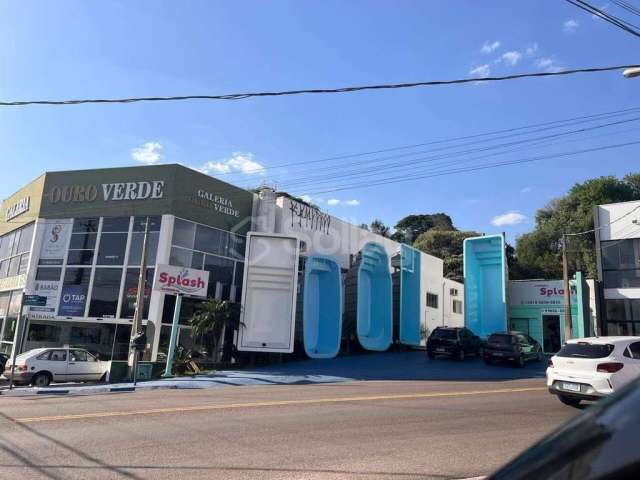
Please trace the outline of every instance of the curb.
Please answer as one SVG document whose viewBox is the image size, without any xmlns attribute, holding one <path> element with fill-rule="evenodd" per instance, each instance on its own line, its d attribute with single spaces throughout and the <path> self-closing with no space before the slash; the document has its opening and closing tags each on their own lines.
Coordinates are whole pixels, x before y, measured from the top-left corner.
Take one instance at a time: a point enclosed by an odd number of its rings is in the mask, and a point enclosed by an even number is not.
<svg viewBox="0 0 640 480">
<path fill-rule="evenodd" d="M 82 389 L 61 389 L 57 388 L 47 389 L 17 390 L 4 390 L 0 391 L 0 396 L 21 397 L 44 395 L 58 395 L 81 396 L 87 396 L 96 394 L 113 393 L 120 393 L 135 392 L 137 387 L 121 386 L 123 387 L 102 387 L 89 390 Z"/>
</svg>

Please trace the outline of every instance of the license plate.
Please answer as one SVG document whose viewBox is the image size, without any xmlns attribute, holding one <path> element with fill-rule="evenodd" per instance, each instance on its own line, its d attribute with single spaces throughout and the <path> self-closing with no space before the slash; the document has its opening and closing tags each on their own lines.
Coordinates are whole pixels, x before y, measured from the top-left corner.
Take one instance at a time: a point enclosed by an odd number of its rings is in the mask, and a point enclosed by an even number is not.
<svg viewBox="0 0 640 480">
<path fill-rule="evenodd" d="M 493 355 L 495 356 L 502 357 L 503 355 L 503 353 L 499 352 L 494 352 Z"/>
<path fill-rule="evenodd" d="M 562 388 L 565 390 L 577 392 L 579 392 L 581 391 L 581 387 L 579 384 L 571 383 L 562 383 Z"/>
<path fill-rule="evenodd" d="M 445 352 L 445 348 L 436 348 L 436 352 Z"/>
</svg>

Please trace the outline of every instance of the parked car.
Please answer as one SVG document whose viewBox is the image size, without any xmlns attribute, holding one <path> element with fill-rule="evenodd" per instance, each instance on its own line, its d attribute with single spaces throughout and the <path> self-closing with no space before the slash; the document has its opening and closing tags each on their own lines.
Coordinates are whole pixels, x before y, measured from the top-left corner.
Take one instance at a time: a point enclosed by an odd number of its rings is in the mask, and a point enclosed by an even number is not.
<svg viewBox="0 0 640 480">
<path fill-rule="evenodd" d="M 488 364 L 505 361 L 512 362 L 518 366 L 523 368 L 527 361 L 542 361 L 544 357 L 543 351 L 539 343 L 528 335 L 521 332 L 513 331 L 507 332 L 498 332 L 490 335 L 483 349 L 483 353 L 484 361 Z"/>
<path fill-rule="evenodd" d="M 5 353 L 0 353 L 0 371 L 4 371 L 4 368 L 9 358 L 9 355 Z"/>
<path fill-rule="evenodd" d="M 546 373 L 548 386 L 550 393 L 557 395 L 560 401 L 568 405 L 577 406 L 583 400 L 596 400 L 611 393 L 640 376 L 640 337 L 597 337 L 570 340 L 549 361 Z"/>
<path fill-rule="evenodd" d="M 52 382 L 75 381 L 97 381 L 105 378 L 109 367 L 108 362 L 102 362 L 86 350 L 78 348 L 39 348 L 21 354 L 16 357 L 14 372 L 14 384 L 30 384 L 40 387 L 48 386 Z M 4 369 L 4 378 L 9 378 L 11 374 L 11 361 L 8 361 Z"/>
<path fill-rule="evenodd" d="M 428 357 L 432 359 L 437 355 L 444 355 L 452 357 L 462 361 L 468 355 L 472 355 L 479 356 L 481 351 L 482 343 L 479 337 L 474 334 L 471 330 L 463 327 L 437 327 L 427 339 L 426 350 Z"/>
<path fill-rule="evenodd" d="M 565 480 L 633 480 L 640 478 L 640 448 L 636 448 L 640 441 L 640 379 L 637 379 L 604 401 L 590 407 L 547 436 L 494 473 L 486 480 L 519 480 L 542 479 Z"/>
</svg>

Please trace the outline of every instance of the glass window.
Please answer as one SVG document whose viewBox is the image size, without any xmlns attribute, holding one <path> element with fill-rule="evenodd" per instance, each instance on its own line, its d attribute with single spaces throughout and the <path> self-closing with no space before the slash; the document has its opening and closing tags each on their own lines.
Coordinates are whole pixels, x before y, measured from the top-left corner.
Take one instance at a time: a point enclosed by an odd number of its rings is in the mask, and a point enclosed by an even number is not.
<svg viewBox="0 0 640 480">
<path fill-rule="evenodd" d="M 70 353 L 70 361 L 73 362 L 87 362 L 88 358 L 87 357 L 87 352 L 83 350 L 71 350 Z"/>
<path fill-rule="evenodd" d="M 24 253 L 18 258 L 20 259 L 18 269 L 18 275 L 22 275 L 22 274 L 26 273 L 28 266 L 30 253 Z"/>
<path fill-rule="evenodd" d="M 103 219 L 102 232 L 128 232 L 130 223 L 130 217 L 104 217 Z"/>
<path fill-rule="evenodd" d="M 581 342 L 577 343 L 566 343 L 556 355 L 559 357 L 582 358 L 595 359 L 608 357 L 614 349 L 614 345 L 610 344 L 593 344 L 586 342 Z"/>
<path fill-rule="evenodd" d="M 94 250 L 97 238 L 97 233 L 75 233 L 71 235 L 71 237 L 69 249 L 77 249 Z"/>
<path fill-rule="evenodd" d="M 17 253 L 22 253 L 31 251 L 30 250 L 33 235 L 34 227 L 33 223 L 30 224 L 23 227 L 22 226 L 19 243 L 17 247 Z"/>
<path fill-rule="evenodd" d="M 640 299 L 611 299 L 606 301 L 606 313 L 608 321 L 640 321 Z"/>
<path fill-rule="evenodd" d="M 228 232 L 226 232 L 212 228 L 206 227 L 202 225 L 196 225 L 195 245 L 193 249 L 209 253 L 214 253 L 223 255 L 227 255 Z"/>
<path fill-rule="evenodd" d="M 245 259 L 246 238 L 239 235 L 234 234 L 230 234 L 229 241 L 228 256 L 238 259 L 243 260 Z"/>
<path fill-rule="evenodd" d="M 456 300 L 455 299 L 452 301 L 452 305 L 453 313 L 457 313 L 459 314 L 463 313 L 463 306 L 462 301 Z"/>
<path fill-rule="evenodd" d="M 206 255 L 205 258 L 204 270 L 210 271 L 209 280 L 208 291 L 207 295 L 210 297 L 215 297 L 218 283 L 222 284 L 223 291 L 221 295 L 223 298 L 228 299 L 230 286 L 233 280 L 233 272 L 234 262 L 231 260 L 211 255 Z M 226 297 L 224 291 L 226 286 Z"/>
<path fill-rule="evenodd" d="M 159 232 L 161 224 L 161 216 L 149 216 L 149 224 L 148 231 L 153 232 Z M 133 232 L 144 232 L 145 228 L 146 218 L 148 217 L 143 216 L 134 217 Z"/>
<path fill-rule="evenodd" d="M 453 329 L 437 328 L 436 328 L 431 335 L 433 338 L 444 339 L 457 339 L 457 331 Z"/>
<path fill-rule="evenodd" d="M 431 293 L 427 293 L 426 301 L 427 307 L 436 308 L 438 308 L 438 295 L 436 294 Z"/>
<path fill-rule="evenodd" d="M 9 253 L 10 255 L 14 255 L 18 252 L 18 248 L 20 240 L 20 238 L 21 232 L 19 228 L 18 230 L 14 231 L 11 237 L 11 241 L 9 245 L 9 249 L 10 249 Z"/>
<path fill-rule="evenodd" d="M 607 322 L 607 336 L 636 336 L 640 335 L 640 322 Z"/>
<path fill-rule="evenodd" d="M 12 293 L 10 303 L 9 301 L 7 316 L 18 315 L 20 311 L 22 296 L 22 291 L 13 291 Z"/>
<path fill-rule="evenodd" d="M 3 278 L 7 277 L 8 272 L 9 268 L 10 260 L 3 260 L 0 264 L 0 278 Z"/>
<path fill-rule="evenodd" d="M 61 276 L 61 268 L 55 268 L 39 267 L 36 272 L 35 281 L 59 281 Z"/>
<path fill-rule="evenodd" d="M 629 239 L 625 240 L 619 240 L 602 242 L 601 247 L 603 270 L 636 269 L 640 268 L 640 239 Z"/>
<path fill-rule="evenodd" d="M 20 256 L 16 256 L 10 259 L 8 274 L 9 277 L 14 276 L 18 274 L 20 262 Z"/>
<path fill-rule="evenodd" d="M 507 334 L 492 334 L 488 339 L 488 343 L 502 344 L 509 345 L 513 343 L 513 338 L 511 335 Z"/>
<path fill-rule="evenodd" d="M 192 265 L 193 255 L 194 251 L 176 247 L 172 247 L 170 255 L 170 259 L 169 264 L 176 266 L 189 267 Z"/>
<path fill-rule="evenodd" d="M 60 350 L 55 350 L 51 351 L 50 361 L 66 361 L 67 359 L 67 350 L 62 349 Z"/>
<path fill-rule="evenodd" d="M 2 338 L 3 341 L 9 342 L 13 342 L 17 322 L 17 318 L 6 318 L 5 322 L 5 326 Z"/>
<path fill-rule="evenodd" d="M 47 351 L 37 356 L 37 359 L 40 360 L 48 361 L 50 358 L 52 352 L 51 351 Z"/>
<path fill-rule="evenodd" d="M 93 262 L 93 258 L 94 252 L 91 250 L 69 250 L 68 254 L 67 263 L 69 265 L 91 265 Z"/>
<path fill-rule="evenodd" d="M 86 324 L 82 324 L 88 326 L 72 326 L 70 333 L 70 343 L 74 345 L 100 344 L 101 342 L 102 330 L 101 325 L 89 326 Z"/>
<path fill-rule="evenodd" d="M 137 299 L 139 273 L 140 269 L 129 268 L 126 273 L 124 290 L 123 292 L 122 305 L 120 314 L 120 318 L 133 318 L 135 311 L 135 306 Z M 147 269 L 146 280 L 146 284 L 144 296 L 144 303 L 143 318 L 146 319 L 148 318 L 149 305 L 154 273 L 154 269 Z"/>
<path fill-rule="evenodd" d="M 628 346 L 628 353 L 626 350 L 624 355 L 634 359 L 640 359 L 640 342 L 634 342 Z"/>
<path fill-rule="evenodd" d="M 3 292 L 5 293 L 0 293 L 0 318 L 6 316 L 10 298 L 10 292 Z"/>
<path fill-rule="evenodd" d="M 141 261 L 142 251 L 144 239 L 144 233 L 134 232 L 132 236 L 129 254 L 128 265 L 140 265 Z M 146 265 L 155 265 L 159 238 L 159 233 L 152 232 L 148 234 L 146 261 Z"/>
<path fill-rule="evenodd" d="M 48 342 L 59 343 L 61 334 L 61 326 L 58 325 L 30 322 L 29 331 L 27 337 L 27 341 L 34 342 Z"/>
<path fill-rule="evenodd" d="M 67 268 L 65 272 L 64 279 L 64 285 L 88 285 L 90 280 L 91 268 Z"/>
<path fill-rule="evenodd" d="M 195 229 L 196 225 L 192 222 L 191 222 L 176 218 L 174 224 L 172 244 L 175 245 L 190 249 L 194 248 Z"/>
<path fill-rule="evenodd" d="M 619 270 L 603 271 L 603 277 L 605 288 L 640 288 L 640 269 L 634 269 L 632 270 Z"/>
<path fill-rule="evenodd" d="M 118 268 L 96 268 L 95 272 L 90 304 L 89 313 L 89 317 L 106 317 L 113 318 L 116 316 L 119 293 L 122 276 L 122 269 Z"/>
<path fill-rule="evenodd" d="M 131 325 L 125 325 L 119 324 L 116 329 L 115 340 L 113 344 L 113 353 L 112 360 L 127 360 L 129 352 L 129 346 L 131 331 Z"/>
<path fill-rule="evenodd" d="M 95 217 L 89 218 L 78 218 L 74 219 L 73 232 L 80 232 L 87 233 L 94 232 L 94 233 L 98 231 L 99 222 L 99 218 Z"/>
<path fill-rule="evenodd" d="M 97 263 L 99 265 L 123 265 L 128 233 L 104 233 L 101 235 Z"/>
</svg>

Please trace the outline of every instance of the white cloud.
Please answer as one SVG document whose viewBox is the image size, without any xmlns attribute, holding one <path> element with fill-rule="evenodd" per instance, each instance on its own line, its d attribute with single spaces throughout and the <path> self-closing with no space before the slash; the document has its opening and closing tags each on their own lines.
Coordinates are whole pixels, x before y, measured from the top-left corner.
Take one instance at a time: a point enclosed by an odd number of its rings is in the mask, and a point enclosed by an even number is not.
<svg viewBox="0 0 640 480">
<path fill-rule="evenodd" d="M 526 55 L 528 56 L 532 56 L 536 54 L 538 49 L 538 43 L 536 42 L 531 43 L 533 44 L 528 45 L 525 51 Z"/>
<path fill-rule="evenodd" d="M 520 192 L 524 194 L 526 193 L 530 193 L 533 189 L 530 187 L 526 187 L 522 188 Z"/>
<path fill-rule="evenodd" d="M 329 206 L 335 206 L 339 204 L 340 204 L 340 200 L 336 199 L 330 199 L 326 201 Z"/>
<path fill-rule="evenodd" d="M 540 69 L 546 72 L 556 72 L 562 70 L 562 67 L 556 64 L 554 59 L 551 57 L 543 57 L 535 60 L 535 65 Z"/>
<path fill-rule="evenodd" d="M 308 203 L 311 203 L 312 201 L 312 197 L 308 195 L 301 195 L 299 198 Z"/>
<path fill-rule="evenodd" d="M 349 200 L 342 202 L 346 205 L 351 206 L 356 206 L 360 205 L 360 201 L 356 199 L 351 199 L 353 200 Z"/>
<path fill-rule="evenodd" d="M 577 28 L 579 27 L 579 23 L 575 20 L 573 19 L 569 19 L 563 23 L 563 32 L 568 34 L 572 34 L 576 32 Z"/>
<path fill-rule="evenodd" d="M 484 64 L 470 70 L 469 73 L 470 75 L 480 77 L 487 77 L 489 76 L 491 72 L 490 67 L 488 64 Z"/>
<path fill-rule="evenodd" d="M 208 162 L 200 168 L 200 171 L 207 174 L 214 173 L 224 173 L 237 172 L 249 175 L 256 174 L 264 175 L 264 166 L 254 160 L 254 154 L 250 153 L 234 152 L 232 156 L 226 160 L 214 162 L 212 161 Z"/>
<path fill-rule="evenodd" d="M 522 56 L 521 52 L 515 51 L 508 51 L 510 52 L 505 52 L 500 58 L 500 60 L 504 61 L 506 63 L 510 64 L 511 66 L 515 66 L 520 60 Z"/>
<path fill-rule="evenodd" d="M 146 142 L 141 146 L 133 148 L 130 153 L 132 159 L 145 164 L 150 165 L 158 163 L 162 158 L 162 154 L 163 146 L 158 142 Z"/>
<path fill-rule="evenodd" d="M 500 47 L 501 43 L 501 42 L 496 40 L 496 41 L 491 42 L 487 41 L 485 41 L 481 48 L 481 52 L 485 54 L 489 54 L 493 52 Z"/>
<path fill-rule="evenodd" d="M 509 212 L 504 214 L 493 217 L 490 223 L 495 226 L 507 226 L 519 224 L 526 220 L 526 216 L 518 212 Z"/>
</svg>

